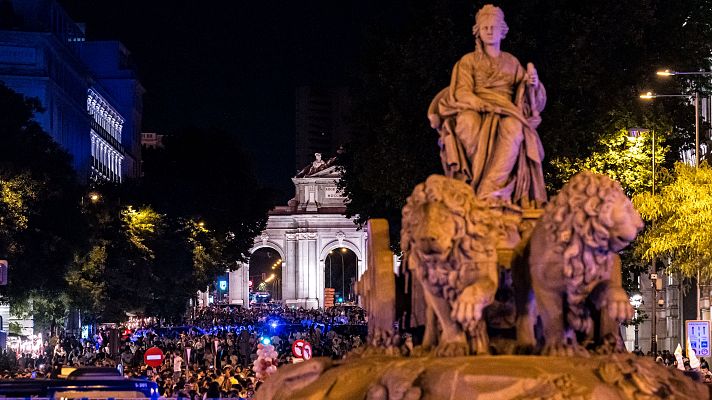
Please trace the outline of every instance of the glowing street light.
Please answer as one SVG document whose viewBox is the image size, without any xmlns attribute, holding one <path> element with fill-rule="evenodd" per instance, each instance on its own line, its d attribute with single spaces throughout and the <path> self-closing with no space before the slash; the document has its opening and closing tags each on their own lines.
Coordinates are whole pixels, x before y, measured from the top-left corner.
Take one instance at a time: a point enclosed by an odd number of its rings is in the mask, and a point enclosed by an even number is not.
<svg viewBox="0 0 712 400">
<path fill-rule="evenodd" d="M 712 75 L 712 71 L 692 71 L 688 72 L 674 71 L 670 71 L 669 69 L 665 69 L 665 70 L 658 71 L 655 73 L 659 76 L 668 77 L 668 76 L 681 75 Z"/>
<path fill-rule="evenodd" d="M 694 102 L 695 110 L 695 168 L 698 168 L 699 164 L 699 151 L 700 147 L 699 142 L 699 95 L 698 91 L 693 94 L 656 94 L 652 92 L 647 92 L 640 95 L 639 98 L 646 100 L 650 100 L 658 98 L 673 97 L 684 97 L 693 98 Z M 674 73 L 677 74 L 683 74 L 681 73 Z"/>
<path fill-rule="evenodd" d="M 628 299 L 635 312 L 635 328 L 634 345 L 634 349 L 637 350 L 639 349 L 639 323 L 638 319 L 640 306 L 643 304 L 643 298 L 640 293 L 636 292 Z"/>
</svg>

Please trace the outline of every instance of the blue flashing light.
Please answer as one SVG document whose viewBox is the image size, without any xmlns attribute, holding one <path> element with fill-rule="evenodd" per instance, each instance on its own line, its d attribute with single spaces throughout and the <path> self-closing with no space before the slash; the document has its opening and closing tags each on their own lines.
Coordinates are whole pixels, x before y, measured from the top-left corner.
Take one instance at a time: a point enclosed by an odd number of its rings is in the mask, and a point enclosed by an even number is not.
<svg viewBox="0 0 712 400">
<path fill-rule="evenodd" d="M 343 303 L 343 297 L 339 297 L 337 300 L 338 303 Z"/>
<path fill-rule="evenodd" d="M 272 342 L 271 341 L 269 338 L 263 337 L 262 336 L 261 341 L 264 345 L 268 345 Z"/>
<path fill-rule="evenodd" d="M 273 322 L 270 324 L 272 328 L 276 328 L 278 326 L 277 322 Z"/>
</svg>

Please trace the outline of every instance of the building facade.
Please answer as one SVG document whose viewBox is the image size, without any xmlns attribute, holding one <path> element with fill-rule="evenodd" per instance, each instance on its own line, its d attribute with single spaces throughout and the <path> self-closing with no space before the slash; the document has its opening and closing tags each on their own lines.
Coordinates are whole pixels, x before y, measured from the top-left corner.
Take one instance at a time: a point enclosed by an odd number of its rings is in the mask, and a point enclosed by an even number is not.
<svg viewBox="0 0 712 400">
<path fill-rule="evenodd" d="M 287 206 L 277 207 L 269 213 L 267 227 L 263 233 L 255 239 L 251 253 L 263 248 L 270 248 L 276 251 L 283 261 L 281 266 L 282 302 L 289 306 L 311 308 L 324 307 L 325 271 L 330 250 L 347 248 L 356 255 L 357 279 L 361 276 L 366 268 L 367 252 L 367 236 L 365 230 L 359 230 L 353 220 L 345 216 L 345 198 L 336 187 L 340 176 L 332 160 L 324 161 L 318 159 L 292 180 L 295 186 L 295 196 Z M 237 270 L 229 273 L 228 298 L 230 303 L 249 306 L 249 264 L 243 264 Z"/>
<path fill-rule="evenodd" d="M 55 0 L 3 0 L 0 28 L 0 82 L 25 96 L 38 98 L 45 112 L 37 113 L 35 117 L 41 127 L 73 157 L 73 165 L 82 181 L 95 180 L 118 182 L 140 176 L 140 128 L 143 108 L 142 99 L 144 90 L 137 78 L 127 50 L 117 41 L 87 41 L 82 26 L 74 22 Z"/>
</svg>

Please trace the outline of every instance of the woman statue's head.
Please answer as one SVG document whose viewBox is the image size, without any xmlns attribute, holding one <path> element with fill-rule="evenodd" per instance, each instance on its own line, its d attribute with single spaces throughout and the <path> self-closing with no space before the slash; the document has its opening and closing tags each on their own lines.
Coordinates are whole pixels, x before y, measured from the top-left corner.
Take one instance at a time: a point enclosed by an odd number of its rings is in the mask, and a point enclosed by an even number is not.
<svg viewBox="0 0 712 400">
<path fill-rule="evenodd" d="M 508 27 L 504 19 L 504 13 L 500 8 L 489 4 L 487 4 L 478 11 L 475 18 L 475 24 L 473 27 L 473 34 L 477 40 L 478 37 L 485 44 L 498 44 L 506 35 L 508 31 Z"/>
</svg>

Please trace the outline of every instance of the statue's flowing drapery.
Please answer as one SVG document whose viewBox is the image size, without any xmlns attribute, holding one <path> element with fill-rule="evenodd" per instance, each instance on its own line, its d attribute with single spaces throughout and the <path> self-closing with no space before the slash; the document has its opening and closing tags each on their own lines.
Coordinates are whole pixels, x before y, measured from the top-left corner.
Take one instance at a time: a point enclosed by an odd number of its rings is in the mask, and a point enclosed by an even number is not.
<svg viewBox="0 0 712 400">
<path fill-rule="evenodd" d="M 546 91 L 540 83 L 536 88 L 526 85 L 527 72 L 514 56 L 503 52 L 495 64 L 476 53 L 467 54 L 455 65 L 450 86 L 442 90 L 431 103 L 428 114 L 432 126 L 438 130 L 440 136 L 441 158 L 445 175 L 468 182 L 479 197 L 494 197 L 524 205 L 534 201 L 539 204 L 545 203 L 547 198 L 544 183 L 542 165 L 544 154 L 542 145 L 536 130 L 541 120 L 538 114 L 544 107 L 546 100 Z M 520 129 L 520 140 L 514 140 L 517 149 L 498 149 L 498 146 L 506 146 L 508 142 L 501 139 L 502 135 L 516 132 L 507 132 L 502 123 L 503 118 L 512 118 L 519 122 Z M 468 132 L 468 146 L 463 141 L 462 132 L 458 138 L 456 125 L 458 117 L 466 112 L 477 112 L 479 116 L 472 132 Z M 501 159 L 494 163 L 496 151 L 510 151 L 515 158 L 513 167 L 505 171 L 495 171 L 501 168 Z M 488 174 L 501 183 L 495 192 L 483 192 L 480 187 Z M 489 106 L 487 111 L 475 111 L 468 97 L 471 93 Z"/>
</svg>

